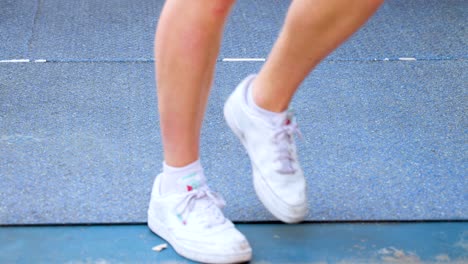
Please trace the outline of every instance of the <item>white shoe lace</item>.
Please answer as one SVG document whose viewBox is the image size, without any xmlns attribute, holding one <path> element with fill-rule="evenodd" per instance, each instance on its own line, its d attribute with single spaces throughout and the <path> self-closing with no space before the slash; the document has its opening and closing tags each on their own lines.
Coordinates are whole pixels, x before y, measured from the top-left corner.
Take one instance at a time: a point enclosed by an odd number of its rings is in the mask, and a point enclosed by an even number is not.
<svg viewBox="0 0 468 264">
<path fill-rule="evenodd" d="M 293 165 L 295 161 L 294 149 L 293 148 L 294 144 L 294 140 L 293 138 L 294 134 L 298 135 L 299 137 L 303 137 L 298 127 L 297 123 L 293 122 L 291 117 L 288 116 L 287 123 L 278 127 L 274 134 L 273 143 L 277 144 L 278 148 L 277 150 L 278 154 L 276 161 L 280 161 L 280 168 L 276 171 L 283 174 L 292 174 L 296 172 L 296 170 Z"/>
<path fill-rule="evenodd" d="M 187 225 L 187 220 L 190 214 L 196 213 L 195 218 L 198 222 L 206 227 L 211 227 L 215 225 L 224 223 L 225 219 L 220 209 L 222 209 L 226 204 L 225 200 L 218 194 L 211 191 L 208 186 L 204 186 L 186 193 L 188 194 L 180 202 L 176 207 L 176 211 L 177 215 L 184 225 Z"/>
</svg>

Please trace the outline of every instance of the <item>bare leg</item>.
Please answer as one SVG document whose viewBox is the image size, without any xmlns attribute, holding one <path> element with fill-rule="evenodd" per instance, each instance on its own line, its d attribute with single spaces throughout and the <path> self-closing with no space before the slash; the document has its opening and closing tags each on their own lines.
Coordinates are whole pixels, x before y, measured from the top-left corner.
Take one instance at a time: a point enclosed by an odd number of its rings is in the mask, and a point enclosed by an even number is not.
<svg viewBox="0 0 468 264">
<path fill-rule="evenodd" d="M 148 225 L 150 229 L 171 244 L 178 253 L 187 258 L 204 263 L 243 263 L 251 259 L 252 250 L 246 238 L 224 216 L 221 210 L 224 204 L 224 200 L 212 192 L 206 182 L 206 178 L 199 160 L 199 141 L 201 126 L 212 81 L 217 56 L 219 51 L 223 26 L 234 0 L 167 0 L 161 15 L 157 30 L 155 45 L 157 91 L 165 162 L 162 171 L 154 180 L 148 212 Z"/>
<path fill-rule="evenodd" d="M 199 158 L 199 141 L 201 125 L 212 80 L 216 60 L 219 50 L 223 27 L 234 0 L 199 0 L 195 1 L 177 0 L 171 0 L 166 2 L 158 25 L 155 42 L 156 74 L 158 98 L 158 105 L 160 116 L 165 161 L 168 165 L 179 167 L 189 164 Z"/>
<path fill-rule="evenodd" d="M 325 57 L 342 43 L 360 27 L 364 24 L 383 2 L 383 0 L 294 0 L 290 7 L 281 33 L 268 59 L 253 84 L 253 99 L 262 108 L 275 112 L 280 112 L 286 110 L 292 97 L 300 84 L 314 67 Z"/>
</svg>

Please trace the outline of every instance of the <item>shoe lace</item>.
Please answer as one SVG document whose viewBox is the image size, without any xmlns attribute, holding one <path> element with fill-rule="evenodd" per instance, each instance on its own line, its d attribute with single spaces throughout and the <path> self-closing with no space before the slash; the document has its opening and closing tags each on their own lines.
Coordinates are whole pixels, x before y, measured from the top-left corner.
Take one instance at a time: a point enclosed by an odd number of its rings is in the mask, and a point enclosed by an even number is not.
<svg viewBox="0 0 468 264">
<path fill-rule="evenodd" d="M 176 213 L 179 219 L 185 225 L 187 224 L 187 220 L 190 214 L 194 212 L 198 212 L 196 218 L 200 222 L 206 226 L 212 226 L 218 224 L 222 224 L 225 220 L 225 219 L 220 209 L 222 209 L 226 204 L 226 203 L 222 196 L 216 193 L 211 191 L 208 186 L 204 186 L 186 193 L 188 194 L 180 201 L 176 207 Z"/>
<path fill-rule="evenodd" d="M 302 138 L 302 134 L 299 129 L 297 123 L 296 124 L 289 115 L 286 120 L 285 124 L 278 127 L 274 134 L 273 141 L 278 147 L 277 150 L 279 156 L 275 159 L 280 162 L 280 167 L 277 171 L 283 174 L 292 174 L 296 172 L 296 170 L 293 166 L 293 162 L 295 162 L 295 157 L 293 152 L 294 138 L 295 134 Z"/>
</svg>

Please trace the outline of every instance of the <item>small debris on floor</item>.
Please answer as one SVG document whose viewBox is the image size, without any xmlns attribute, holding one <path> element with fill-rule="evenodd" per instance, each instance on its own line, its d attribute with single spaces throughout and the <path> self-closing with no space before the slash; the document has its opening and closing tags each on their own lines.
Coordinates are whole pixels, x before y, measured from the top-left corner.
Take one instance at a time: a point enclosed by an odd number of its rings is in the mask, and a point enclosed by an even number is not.
<svg viewBox="0 0 468 264">
<path fill-rule="evenodd" d="M 155 251 L 159 252 L 167 248 L 167 244 L 163 243 L 165 244 L 161 244 L 153 247 L 152 250 Z"/>
</svg>

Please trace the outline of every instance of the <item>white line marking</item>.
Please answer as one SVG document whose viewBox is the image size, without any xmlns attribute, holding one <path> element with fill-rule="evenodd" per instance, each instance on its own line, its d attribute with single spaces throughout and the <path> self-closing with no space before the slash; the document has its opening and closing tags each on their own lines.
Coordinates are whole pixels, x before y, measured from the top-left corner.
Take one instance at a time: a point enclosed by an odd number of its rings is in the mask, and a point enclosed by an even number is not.
<svg viewBox="0 0 468 264">
<path fill-rule="evenodd" d="M 398 58 L 398 60 L 403 61 L 416 61 L 416 58 L 408 57 L 401 57 L 403 58 Z"/>
<path fill-rule="evenodd" d="M 263 62 L 267 60 L 264 58 L 223 58 L 222 61 L 225 62 Z M 45 59 L 38 59 L 34 60 L 26 59 L 10 59 L 8 60 L 0 60 L 0 63 L 27 63 L 31 62 L 38 63 L 44 63 L 48 61 Z M 416 61 L 417 59 L 413 57 L 401 57 L 397 59 L 400 61 Z M 388 61 L 391 59 L 387 58 L 384 58 L 383 61 Z"/>
<path fill-rule="evenodd" d="M 10 60 L 0 60 L 0 63 L 19 63 L 30 62 L 30 60 L 28 59 L 12 59 Z"/>
<path fill-rule="evenodd" d="M 262 61 L 262 62 L 266 60 L 265 58 L 223 58 L 222 61 L 225 62 L 249 62 L 258 61 Z"/>
</svg>

